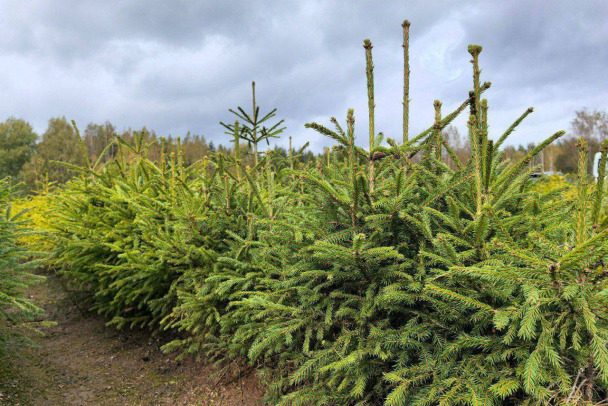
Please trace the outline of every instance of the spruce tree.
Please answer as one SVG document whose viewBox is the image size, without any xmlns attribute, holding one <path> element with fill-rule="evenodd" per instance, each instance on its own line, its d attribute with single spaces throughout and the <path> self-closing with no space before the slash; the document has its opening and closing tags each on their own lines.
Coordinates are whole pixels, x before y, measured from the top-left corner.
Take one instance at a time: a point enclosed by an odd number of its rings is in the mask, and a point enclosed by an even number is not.
<svg viewBox="0 0 608 406">
<path fill-rule="evenodd" d="M 0 358 L 4 355 L 9 346 L 29 341 L 24 333 L 35 328 L 31 321 L 43 311 L 30 301 L 26 295 L 26 289 L 34 283 L 41 281 L 43 277 L 30 273 L 37 262 L 31 261 L 33 253 L 29 251 L 27 247 L 19 244 L 18 240 L 31 233 L 26 224 L 21 218 L 22 212 L 13 212 L 11 204 L 16 186 L 10 186 L 7 179 L 1 179 L 0 184 L 0 318 Z"/>
</svg>

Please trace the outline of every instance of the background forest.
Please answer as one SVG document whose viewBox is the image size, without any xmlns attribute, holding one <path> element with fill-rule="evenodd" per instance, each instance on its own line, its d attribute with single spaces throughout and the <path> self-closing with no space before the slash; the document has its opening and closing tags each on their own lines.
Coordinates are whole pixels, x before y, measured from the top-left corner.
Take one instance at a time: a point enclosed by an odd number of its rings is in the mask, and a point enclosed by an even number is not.
<svg viewBox="0 0 608 406">
<path fill-rule="evenodd" d="M 25 119 L 11 117 L 0 124 L 0 178 L 10 177 L 12 183 L 23 182 L 25 192 L 40 191 L 46 183 L 63 184 L 72 177 L 72 171 L 58 162 L 65 162 L 76 165 L 82 165 L 86 162 L 80 146 L 80 137 L 71 123 L 64 117 L 53 118 L 48 121 L 48 127 L 43 134 L 37 134 Z M 583 137 L 589 144 L 589 169 L 591 174 L 592 157 L 598 152 L 601 142 L 608 138 L 608 115 L 604 111 L 584 109 L 574 112 L 569 135 L 546 148 L 530 162 L 531 166 L 539 165 L 542 172 L 560 172 L 564 174 L 574 174 L 577 170 L 577 158 L 576 139 Z M 204 135 L 188 134 L 182 137 L 166 137 L 166 146 L 169 153 L 181 150 L 185 165 L 189 166 L 204 157 L 216 152 L 228 155 L 235 155 L 229 139 L 223 143 L 208 142 Z M 116 139 L 117 129 L 109 121 L 102 124 L 89 123 L 81 136 L 89 156 L 94 160 L 101 156 L 103 151 Z M 470 157 L 471 149 L 468 139 L 453 125 L 444 130 L 444 138 L 461 160 Z M 519 160 L 536 147 L 535 143 L 517 146 L 505 145 L 503 158 L 511 160 Z M 147 144 L 160 138 L 154 131 L 145 127 L 138 131 L 129 129 L 118 133 L 124 140 L 132 140 L 135 134 L 140 134 Z M 308 150 L 302 151 L 298 159 L 302 162 L 313 161 L 327 156 L 328 150 L 315 152 Z M 158 162 L 161 148 L 160 142 L 151 147 L 149 158 Z M 116 147 L 111 147 L 102 158 L 104 162 L 114 159 Z M 286 148 L 274 147 L 275 152 L 285 157 L 289 154 Z M 453 159 L 445 152 L 444 161 L 454 169 Z M 245 143 L 243 158 L 247 155 L 247 147 Z"/>
</svg>

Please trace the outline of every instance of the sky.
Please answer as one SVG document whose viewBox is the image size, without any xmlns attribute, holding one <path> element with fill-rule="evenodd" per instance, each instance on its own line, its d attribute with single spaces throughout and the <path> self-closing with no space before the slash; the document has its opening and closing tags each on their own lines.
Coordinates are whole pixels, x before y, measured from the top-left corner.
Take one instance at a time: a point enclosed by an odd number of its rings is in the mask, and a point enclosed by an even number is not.
<svg viewBox="0 0 608 406">
<path fill-rule="evenodd" d="M 410 20 L 410 59 L 411 75 L 410 134 L 416 134 L 433 123 L 433 100 L 441 99 L 446 115 L 465 100 L 472 85 L 472 70 L 467 44 L 483 45 L 480 61 L 483 81 L 492 81 L 492 88 L 485 93 L 489 106 L 490 137 L 496 138 L 531 105 L 536 109 L 510 138 L 510 145 L 537 143 L 559 130 L 569 130 L 575 111 L 584 108 L 606 110 L 608 101 L 608 2 L 602 1 L 354 1 L 255 1 L 185 1 L 0 0 L 0 120 L 13 116 L 28 120 L 40 135 L 51 117 L 66 116 L 83 128 L 89 123 L 111 122 L 118 130 L 148 128 L 163 136 L 183 136 L 188 132 L 204 135 L 207 140 L 228 145 L 228 139 L 219 123 L 236 119 L 227 110 L 242 105 L 247 111 L 251 104 L 251 80 L 255 80 L 258 105 L 263 113 L 276 107 L 287 128 L 278 145 L 287 145 L 287 136 L 292 136 L 295 147 L 309 141 L 314 152 L 333 143 L 303 126 L 310 121 L 327 124 L 333 115 L 344 124 L 347 108 L 355 108 L 357 138 L 362 146 L 367 139 L 367 97 L 363 40 L 372 40 L 375 70 L 376 130 L 400 141 L 402 132 L 403 58 L 401 21 Z M 465 116 L 455 123 L 464 132 Z"/>
</svg>

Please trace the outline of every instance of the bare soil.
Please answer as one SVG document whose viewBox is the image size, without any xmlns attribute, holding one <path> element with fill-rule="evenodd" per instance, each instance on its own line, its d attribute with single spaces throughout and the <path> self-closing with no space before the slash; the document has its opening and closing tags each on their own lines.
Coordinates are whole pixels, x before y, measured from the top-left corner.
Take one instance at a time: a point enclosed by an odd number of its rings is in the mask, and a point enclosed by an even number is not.
<svg viewBox="0 0 608 406">
<path fill-rule="evenodd" d="M 239 373 L 239 367 L 235 366 L 225 373 L 212 365 L 190 359 L 178 361 L 175 355 L 165 355 L 159 349 L 163 342 L 163 338 L 152 338 L 148 332 L 117 331 L 105 325 L 105 321 L 98 316 L 82 313 L 61 287 L 56 277 L 50 276 L 45 283 L 31 289 L 29 293 L 33 301 L 46 310 L 46 320 L 55 321 L 56 325 L 43 328 L 44 336 L 32 336 L 36 346 L 31 348 L 20 348 L 0 360 L 0 406 L 164 406 L 168 405 L 209 406 L 247 406 L 262 405 L 262 390 L 254 374 Z"/>
</svg>

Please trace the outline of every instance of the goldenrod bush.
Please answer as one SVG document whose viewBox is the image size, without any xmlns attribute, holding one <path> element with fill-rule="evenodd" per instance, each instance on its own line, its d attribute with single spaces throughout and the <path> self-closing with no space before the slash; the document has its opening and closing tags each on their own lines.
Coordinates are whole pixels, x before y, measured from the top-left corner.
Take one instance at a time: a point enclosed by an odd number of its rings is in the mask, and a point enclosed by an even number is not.
<svg viewBox="0 0 608 406">
<path fill-rule="evenodd" d="M 18 243 L 28 246 L 31 251 L 48 252 L 52 250 L 52 239 L 46 235 L 50 229 L 49 224 L 49 211 L 53 195 L 47 191 L 47 192 L 31 195 L 22 196 L 14 199 L 12 206 L 14 211 L 22 212 L 21 218 L 26 222 L 31 230 L 28 234 L 20 237 Z"/>
</svg>

